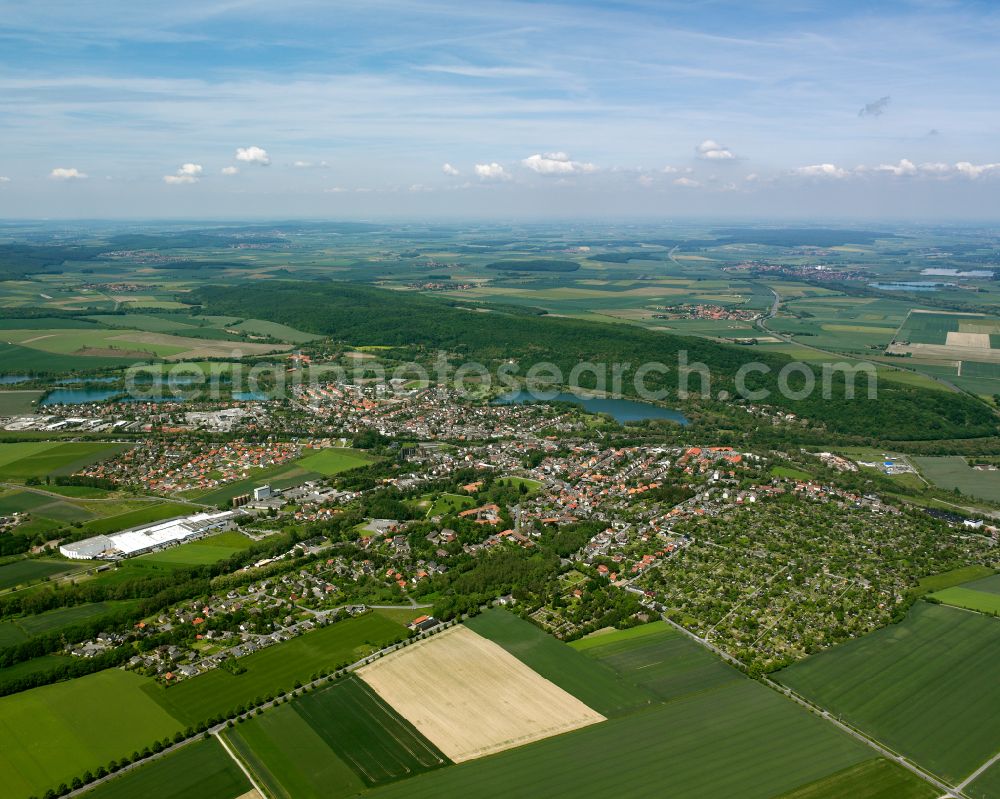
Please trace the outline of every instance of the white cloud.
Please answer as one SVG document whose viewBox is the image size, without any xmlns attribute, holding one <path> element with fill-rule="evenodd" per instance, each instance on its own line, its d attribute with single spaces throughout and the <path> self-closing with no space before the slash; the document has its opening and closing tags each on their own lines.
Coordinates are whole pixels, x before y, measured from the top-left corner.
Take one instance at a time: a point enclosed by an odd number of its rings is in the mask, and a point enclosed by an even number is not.
<svg viewBox="0 0 1000 799">
<path fill-rule="evenodd" d="M 442 172 L 447 175 L 452 176 L 456 176 L 460 175 L 460 171 L 455 167 L 449 163 L 444 163 L 442 166 Z"/>
<path fill-rule="evenodd" d="M 983 175 L 989 174 L 995 172 L 1000 172 L 1000 163 L 993 163 L 976 165 L 966 161 L 955 163 L 955 169 L 958 173 L 971 179 L 976 179 Z"/>
<path fill-rule="evenodd" d="M 323 190 L 325 194 L 326 193 L 331 193 L 333 194 L 344 193 L 350 190 L 342 187 L 331 187 Z"/>
<path fill-rule="evenodd" d="M 637 178 L 637 182 L 644 187 L 648 187 L 654 185 L 654 180 L 651 176 L 647 175 L 641 175 Z"/>
<path fill-rule="evenodd" d="M 921 172 L 929 174 L 944 175 L 950 173 L 952 168 L 949 164 L 938 162 L 929 162 L 920 164 L 919 168 Z"/>
<path fill-rule="evenodd" d="M 548 175 L 562 175 L 578 173 L 586 173 L 596 171 L 597 167 L 591 163 L 578 162 L 571 160 L 565 152 L 553 152 L 544 154 L 534 154 L 522 160 L 524 166 L 539 174 Z"/>
<path fill-rule="evenodd" d="M 8 183 L 12 181 L 11 180 L 10 178 L 6 176 L 0 176 L 0 184 L 4 183 Z"/>
<path fill-rule="evenodd" d="M 908 159 L 902 158 L 897 165 L 887 164 L 883 164 L 877 167 L 875 171 L 891 173 L 896 176 L 904 176 L 917 174 L 918 170 L 915 164 Z"/>
<path fill-rule="evenodd" d="M 848 176 L 847 171 L 833 164 L 827 163 L 818 164 L 800 167 L 794 170 L 794 174 L 805 177 L 819 177 L 840 179 Z"/>
<path fill-rule="evenodd" d="M 710 139 L 705 139 L 696 149 L 700 158 L 711 160 L 730 160 L 735 159 L 735 155 L 727 148 L 715 141 Z"/>
<path fill-rule="evenodd" d="M 699 182 L 690 178 L 685 177 L 681 177 L 673 181 L 674 185 L 690 188 L 701 186 Z"/>
<path fill-rule="evenodd" d="M 188 162 L 182 165 L 174 175 L 167 175 L 162 178 L 165 183 L 174 185 L 181 184 L 192 184 L 198 182 L 203 170 L 201 165 Z"/>
<path fill-rule="evenodd" d="M 270 158 L 266 150 L 257 146 L 251 146 L 243 148 L 238 148 L 236 152 L 236 159 L 239 161 L 266 166 L 270 164 Z"/>
<path fill-rule="evenodd" d="M 233 175 L 238 174 L 239 170 L 238 167 L 232 166 L 226 166 L 221 169 L 221 174 L 229 176 Z"/>
<path fill-rule="evenodd" d="M 297 160 L 292 163 L 293 168 L 307 169 L 310 168 L 327 168 L 331 165 L 325 161 L 315 162 L 303 160 Z"/>
<path fill-rule="evenodd" d="M 476 164 L 474 170 L 477 176 L 484 180 L 509 180 L 510 176 L 503 166 L 495 162 L 484 164 Z"/>
<path fill-rule="evenodd" d="M 52 168 L 49 178 L 59 180 L 69 180 L 86 179 L 88 176 L 74 167 L 66 168 L 62 167 Z"/>
<path fill-rule="evenodd" d="M 676 173 L 680 170 L 672 165 L 668 165 L 663 167 L 662 172 L 666 174 L 672 174 Z"/>
<path fill-rule="evenodd" d="M 409 187 L 409 191 L 415 193 L 430 192 L 434 189 L 423 184 L 414 184 Z"/>
</svg>

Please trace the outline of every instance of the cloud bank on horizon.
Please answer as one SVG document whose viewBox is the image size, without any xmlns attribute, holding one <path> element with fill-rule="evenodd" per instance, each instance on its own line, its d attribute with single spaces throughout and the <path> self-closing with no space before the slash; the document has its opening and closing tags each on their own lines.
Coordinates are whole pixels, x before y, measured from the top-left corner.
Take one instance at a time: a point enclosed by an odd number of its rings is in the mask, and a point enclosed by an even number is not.
<svg viewBox="0 0 1000 799">
<path fill-rule="evenodd" d="M 626 2 L 610 6 L 597 0 L 420 4 L 390 0 L 333 9 L 305 0 L 281 3 L 182 0 L 150 11 L 120 0 L 89 4 L 53 0 L 44 7 L 0 0 L 0 77 L 5 145 L 0 155 L 0 216 L 168 216 L 577 215 L 842 215 L 988 217 L 1000 206 L 1000 118 L 993 75 L 1000 74 L 1000 6 L 983 0 L 890 0 L 875 8 L 855 0 L 791 5 L 755 0 L 692 4 Z"/>
</svg>

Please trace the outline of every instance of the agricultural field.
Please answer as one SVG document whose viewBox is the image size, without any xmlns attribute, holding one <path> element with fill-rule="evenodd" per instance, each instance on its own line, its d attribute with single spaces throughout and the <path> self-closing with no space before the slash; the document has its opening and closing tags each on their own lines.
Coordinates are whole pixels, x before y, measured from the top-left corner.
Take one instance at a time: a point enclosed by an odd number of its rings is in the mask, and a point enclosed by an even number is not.
<svg viewBox="0 0 1000 799">
<path fill-rule="evenodd" d="M 38 401 L 42 398 L 44 392 L 36 390 L 6 390 L 0 392 L 0 417 L 27 414 L 32 413 L 37 406 Z"/>
<path fill-rule="evenodd" d="M 140 330 L 106 329 L 90 327 L 81 329 L 7 329 L 3 331 L 3 340 L 9 345 L 57 356 L 76 358 L 78 368 L 88 368 L 90 358 L 114 358 L 132 362 L 159 359 L 174 361 L 202 358 L 224 358 L 259 355 L 287 351 L 289 345 L 255 343 L 238 340 L 223 340 Z"/>
<path fill-rule="evenodd" d="M 357 674 L 387 703 L 456 764 L 604 721 L 605 717 L 533 671 L 498 645 L 463 626 L 457 626 L 379 659 L 361 668 Z"/>
<path fill-rule="evenodd" d="M 90 603 L 51 610 L 40 614 L 15 619 L 5 623 L 15 624 L 29 636 L 44 634 L 56 631 L 64 627 L 91 620 L 109 614 L 124 610 L 130 610 L 139 604 L 139 600 L 112 600 L 103 602 Z"/>
<path fill-rule="evenodd" d="M 139 796 L 145 799 L 237 799 L 252 791 L 252 787 L 240 768 L 225 751 L 216 738 L 199 740 L 112 779 L 83 794 L 86 799 L 134 799 Z"/>
<path fill-rule="evenodd" d="M 266 713 L 225 733 L 255 775 L 275 796 L 289 799 L 330 798 L 356 795 L 360 789 L 406 778 L 448 764 L 446 757 L 358 679 L 350 677 L 305 695 L 271 713 Z"/>
<path fill-rule="evenodd" d="M 297 464 L 302 468 L 325 476 L 329 476 L 358 467 L 367 465 L 373 462 L 373 458 L 358 450 L 334 448 L 328 448 L 311 453 L 298 460 Z"/>
<path fill-rule="evenodd" d="M 181 730 L 181 725 L 140 689 L 148 679 L 117 669 L 110 669 L 70 681 L 45 686 L 0 698 L 0 735 L 5 743 L 0 749 L 0 771 L 4 776 L 4 794 L 14 799 L 24 799 L 31 795 L 39 796 L 49 789 L 133 752 Z"/>
<path fill-rule="evenodd" d="M 930 771 L 955 782 L 960 782 L 1000 749 L 1000 681 L 997 670 L 1000 659 L 1000 620 L 940 605 L 917 602 L 904 621 L 813 656 L 778 673 L 775 679 L 848 721 Z"/>
<path fill-rule="evenodd" d="M 251 476 L 244 479 L 232 482 L 207 492 L 198 491 L 186 492 L 184 495 L 203 504 L 220 506 L 227 505 L 234 497 L 251 492 L 253 488 L 268 484 L 275 488 L 282 489 L 297 486 L 307 481 L 323 477 L 320 473 L 301 467 L 299 461 L 250 471 Z"/>
<path fill-rule="evenodd" d="M 181 544 L 161 551 L 140 556 L 138 560 L 151 563 L 185 566 L 207 565 L 226 559 L 252 545 L 253 541 L 238 532 L 232 531 L 217 534 L 188 543 Z"/>
<path fill-rule="evenodd" d="M 926 479 L 943 489 L 950 490 L 959 489 L 963 494 L 1000 503 L 1000 470 L 980 470 L 972 468 L 963 456 L 944 456 L 942 457 L 913 457 L 914 463 Z"/>
<path fill-rule="evenodd" d="M 851 767 L 782 795 L 775 799 L 934 799 L 941 793 L 909 771 L 896 764 L 884 759 L 873 759 Z"/>
<path fill-rule="evenodd" d="M 629 679 L 620 677 L 612 669 L 597 661 L 583 657 L 571 647 L 559 641 L 532 624 L 502 609 L 494 608 L 467 620 L 465 625 L 480 635 L 494 642 L 543 677 L 579 699 L 604 716 L 613 717 L 650 704 L 654 697 Z"/>
<path fill-rule="evenodd" d="M 929 595 L 933 599 L 947 605 L 987 614 L 1000 615 L 1000 594 L 974 590 L 960 586 L 943 590 Z"/>
<path fill-rule="evenodd" d="M 373 791 L 372 796 L 381 799 L 433 799 L 470 796 L 499 799 L 517 795 L 529 784 L 533 795 L 553 798 L 577 799 L 581 796 L 668 796 L 672 799 L 769 799 L 871 758 L 870 750 L 772 692 L 750 680 L 740 680 L 713 691 L 696 693 L 650 709 L 494 755 L 426 774 Z"/>
<path fill-rule="evenodd" d="M 578 651 L 614 670 L 622 680 L 631 680 L 663 702 L 692 692 L 708 690 L 746 678 L 717 658 L 707 657 L 704 649 L 663 621 L 590 639 Z"/>
<path fill-rule="evenodd" d="M 276 706 L 262 715 L 253 717 L 234 728 L 223 731 L 223 736 L 260 785 L 275 799 L 337 799 L 358 794 L 366 786 L 361 778 L 326 742 L 295 709 L 296 703 Z"/>
<path fill-rule="evenodd" d="M 214 715 L 227 713 L 237 706 L 259 697 L 292 689 L 295 682 L 308 682 L 318 671 L 335 669 L 340 664 L 354 662 L 375 650 L 405 636 L 406 627 L 374 613 L 337 622 L 244 657 L 238 661 L 246 670 L 236 676 L 219 668 L 183 681 L 169 688 L 150 682 L 144 690 L 182 724 L 195 724 Z"/>
<path fill-rule="evenodd" d="M 979 362 L 987 364 L 1000 364 L 1000 319 L 978 314 L 914 310 L 907 317 L 886 352 L 896 354 L 902 354 L 922 359 L 942 359 L 958 361 Z"/>
<path fill-rule="evenodd" d="M 994 764 L 969 785 L 965 789 L 965 793 L 974 799 L 996 799 L 1000 794 L 1000 764 Z"/>
<path fill-rule="evenodd" d="M 125 449 L 129 445 L 104 443 L 22 442 L 20 443 L 0 443 L 0 480 L 20 482 L 30 477 L 69 475 L 91 464 L 110 457 Z"/>
</svg>

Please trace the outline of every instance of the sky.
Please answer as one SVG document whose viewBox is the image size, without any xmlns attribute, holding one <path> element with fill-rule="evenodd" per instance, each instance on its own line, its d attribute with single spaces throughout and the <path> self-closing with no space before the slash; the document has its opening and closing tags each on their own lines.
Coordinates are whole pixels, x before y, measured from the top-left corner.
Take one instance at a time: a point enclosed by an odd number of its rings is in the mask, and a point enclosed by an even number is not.
<svg viewBox="0 0 1000 799">
<path fill-rule="evenodd" d="M 809 0 L 509 2 L 505 0 L 365 0 L 359 3 L 324 0 L 174 0 L 163 4 L 136 0 L 0 0 L 0 218 L 365 218 L 388 217 L 564 218 L 691 217 L 891 219 L 997 221 L 1000 206 L 1000 2 L 938 0 L 813 2 Z"/>
</svg>

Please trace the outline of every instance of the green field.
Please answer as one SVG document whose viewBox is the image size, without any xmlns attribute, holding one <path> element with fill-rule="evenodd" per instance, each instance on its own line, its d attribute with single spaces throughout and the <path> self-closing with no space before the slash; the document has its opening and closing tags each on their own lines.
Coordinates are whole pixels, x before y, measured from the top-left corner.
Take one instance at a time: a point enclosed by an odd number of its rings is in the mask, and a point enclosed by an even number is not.
<svg viewBox="0 0 1000 799">
<path fill-rule="evenodd" d="M 654 703 L 654 696 L 625 677 L 621 677 L 611 668 L 580 653 L 506 610 L 494 608 L 466 621 L 466 625 L 475 632 L 495 642 L 537 672 L 603 715 L 611 717 Z"/>
<path fill-rule="evenodd" d="M 374 460 L 365 453 L 356 450 L 335 448 L 329 448 L 317 451 L 302 458 L 297 463 L 303 468 L 327 476 L 369 464 Z"/>
<path fill-rule="evenodd" d="M 100 617 L 118 611 L 132 609 L 139 604 L 137 600 L 120 600 L 114 601 L 99 602 L 60 608 L 35 615 L 16 619 L 12 621 L 30 636 L 56 631 L 61 628 Z"/>
<path fill-rule="evenodd" d="M 27 414 L 32 413 L 44 392 L 29 390 L 9 390 L 0 392 L 0 417 Z"/>
<path fill-rule="evenodd" d="M 374 791 L 371 795 L 380 798 L 433 799 L 474 796 L 480 799 L 520 796 L 530 786 L 529 795 L 573 799 L 585 796 L 667 797 L 671 799 L 732 799 L 769 799 L 868 759 L 871 751 L 768 689 L 749 680 L 738 680 L 715 690 L 693 694 L 656 707 L 502 753 L 421 775 Z"/>
<path fill-rule="evenodd" d="M 75 660 L 72 656 L 64 655 L 46 655 L 19 662 L 11 666 L 0 669 L 0 684 L 10 679 L 22 677 L 37 673 L 48 671 L 58 666 L 70 664 Z"/>
<path fill-rule="evenodd" d="M 919 589 L 922 594 L 949 588 L 972 581 L 995 576 L 995 570 L 986 566 L 973 565 L 952 570 L 943 573 L 922 578 L 919 581 Z M 988 590 L 978 585 L 974 586 L 968 585 L 964 587 L 979 590 Z"/>
<path fill-rule="evenodd" d="M 111 669 L 66 682 L 58 683 L 0 698 L 0 770 L 4 777 L 3 795 L 16 799 L 42 794 L 48 789 L 129 754 L 181 730 L 181 725 L 139 689 L 148 679 L 117 669 Z"/>
<path fill-rule="evenodd" d="M 198 740 L 138 768 L 116 777 L 85 793 L 86 799 L 134 799 L 139 796 L 145 799 L 236 799 L 253 788 L 241 770 L 216 739 Z"/>
<path fill-rule="evenodd" d="M 885 759 L 875 759 L 851 767 L 782 795 L 776 799 L 935 799 L 940 792 L 934 789 L 911 772 Z"/>
<path fill-rule="evenodd" d="M 217 534 L 192 542 L 168 548 L 162 551 L 140 556 L 139 561 L 184 566 L 211 564 L 227 558 L 251 546 L 253 542 L 239 532 L 232 531 Z"/>
<path fill-rule="evenodd" d="M 20 585 L 31 583 L 45 578 L 78 570 L 85 568 L 86 564 L 64 561 L 40 559 L 25 559 L 11 562 L 0 566 L 0 590 L 5 590 Z"/>
<path fill-rule="evenodd" d="M 355 795 L 363 789 L 365 784 L 290 704 L 278 706 L 235 727 L 224 731 L 224 736 L 254 776 L 255 781 L 262 785 L 269 794 L 277 799 L 330 799 Z"/>
<path fill-rule="evenodd" d="M 981 575 L 977 578 L 970 581 L 962 586 L 968 589 L 996 594 L 1000 594 L 1000 574 L 993 574 L 991 575 Z"/>
<path fill-rule="evenodd" d="M 128 446 L 120 444 L 98 443 L 26 442 L 0 444 L 0 479 L 18 481 L 31 477 L 44 477 L 48 475 L 69 475 L 91 464 L 112 456 Z"/>
<path fill-rule="evenodd" d="M 1000 620 L 944 606 L 918 602 L 902 622 L 821 653 L 776 674 L 777 679 L 799 693 L 840 716 L 931 771 L 953 781 L 961 781 L 1000 749 Z"/>
<path fill-rule="evenodd" d="M 157 683 L 147 684 L 146 691 L 172 715 L 184 724 L 194 724 L 218 714 L 226 714 L 237 706 L 266 695 L 292 689 L 296 681 L 306 683 L 316 672 L 332 669 L 342 663 L 352 662 L 398 638 L 405 637 L 405 627 L 375 613 L 344 620 L 273 646 L 239 659 L 246 671 L 238 675 L 217 669 L 166 688 Z"/>
<path fill-rule="evenodd" d="M 358 777 L 368 786 L 390 782 L 449 764 L 444 755 L 402 718 L 361 680 L 351 677 L 300 698 L 293 705 L 294 709 L 339 758 L 354 769 Z"/>
<path fill-rule="evenodd" d="M 582 652 L 613 669 L 623 679 L 631 680 L 663 701 L 668 701 L 687 694 L 717 688 L 731 682 L 745 679 L 743 675 L 706 651 L 686 636 L 663 622 L 658 622 L 636 629 L 643 630 L 643 635 L 621 636 L 610 635 L 604 644 L 587 646 Z"/>
<path fill-rule="evenodd" d="M 143 507 L 127 512 L 90 521 L 84 525 L 84 529 L 92 535 L 110 533 L 179 516 L 191 515 L 200 509 L 190 505 L 173 502 L 164 502 L 160 503 L 146 503 Z"/>
<path fill-rule="evenodd" d="M 1000 594 L 974 590 L 961 586 L 941 590 L 929 596 L 945 604 L 988 614 L 1000 615 Z"/>
<path fill-rule="evenodd" d="M 973 469 L 962 456 L 945 456 L 943 457 L 917 457 L 913 459 L 916 466 L 927 480 L 944 489 L 951 490 L 957 488 L 964 494 L 1000 503 L 1000 471 L 984 471 Z"/>
<path fill-rule="evenodd" d="M 1000 795 L 1000 764 L 994 764 L 981 775 L 973 782 L 964 789 L 967 795 L 976 799 L 997 799 Z"/>
</svg>

